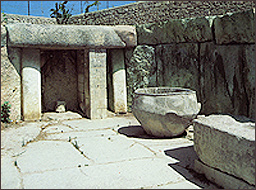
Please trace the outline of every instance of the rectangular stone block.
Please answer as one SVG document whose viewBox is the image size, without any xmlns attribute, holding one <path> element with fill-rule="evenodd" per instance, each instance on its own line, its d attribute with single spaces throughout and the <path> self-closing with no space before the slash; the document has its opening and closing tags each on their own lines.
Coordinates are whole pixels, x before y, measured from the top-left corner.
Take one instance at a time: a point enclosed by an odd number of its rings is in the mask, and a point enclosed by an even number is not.
<svg viewBox="0 0 256 190">
<path fill-rule="evenodd" d="M 236 119 L 228 115 L 211 115 L 206 117 L 202 116 L 197 119 L 193 120 L 194 132 L 194 148 L 200 160 L 206 165 L 212 168 L 236 177 L 241 179 L 251 185 L 255 185 L 255 123 L 254 123 L 236 118 Z"/>
<path fill-rule="evenodd" d="M 22 52 L 22 103 L 23 107 L 22 108 L 23 119 L 26 120 L 37 120 L 41 119 L 41 83 L 40 62 L 40 50 L 38 49 L 24 48 Z"/>
<path fill-rule="evenodd" d="M 240 43 L 255 43 L 255 21 L 254 14 L 252 10 L 247 10 L 249 11 L 243 12 L 234 13 L 227 15 L 225 15 L 221 17 L 217 17 L 214 21 L 214 29 L 215 39 L 217 44 Z"/>
<path fill-rule="evenodd" d="M 107 85 L 106 76 L 107 78 L 106 71 L 106 50 L 102 49 L 90 49 L 89 52 L 89 72 L 90 70 L 89 77 L 89 87 L 90 107 L 90 114 L 87 116 L 93 119 L 102 119 L 106 117 L 107 103 L 107 92 L 106 87 L 107 89 Z M 101 111 L 104 110 L 106 111 Z"/>
<path fill-rule="evenodd" d="M 201 18 L 179 19 L 172 19 L 168 21 L 138 25 L 137 24 L 136 28 L 138 39 L 138 45 L 145 44 L 153 45 L 170 43 L 191 42 L 203 42 L 212 40 L 213 38 L 211 27 L 212 18 Z"/>
<path fill-rule="evenodd" d="M 110 50 L 109 53 L 110 60 L 109 61 L 110 66 L 111 84 L 112 94 L 113 102 L 112 100 L 113 105 L 112 108 L 115 113 L 126 113 L 127 111 L 127 99 L 126 80 L 126 74 L 124 62 L 124 54 L 123 50 Z"/>
</svg>

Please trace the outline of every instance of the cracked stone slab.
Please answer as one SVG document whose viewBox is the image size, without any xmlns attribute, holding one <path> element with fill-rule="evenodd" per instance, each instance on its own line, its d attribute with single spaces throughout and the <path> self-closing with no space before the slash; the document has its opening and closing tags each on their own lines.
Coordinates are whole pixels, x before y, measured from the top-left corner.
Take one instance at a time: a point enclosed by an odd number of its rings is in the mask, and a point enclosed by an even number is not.
<svg viewBox="0 0 256 190">
<path fill-rule="evenodd" d="M 116 163 L 100 165 L 86 166 L 79 168 L 73 168 L 53 171 L 49 171 L 41 173 L 37 173 L 26 175 L 24 177 L 24 188 L 34 188 L 36 187 L 40 189 L 43 188 L 67 188 L 71 189 L 76 188 L 84 189 L 111 188 L 121 189 L 123 188 L 127 189 L 132 188 L 142 188 L 147 186 L 151 186 L 159 184 L 173 183 L 182 182 L 186 179 L 168 166 L 166 161 L 164 163 L 162 159 L 154 158 L 149 158 L 151 159 L 146 159 Z"/>
<path fill-rule="evenodd" d="M 72 144 L 67 142 L 47 141 L 40 141 L 31 143 L 26 146 L 26 152 L 17 158 L 17 163 L 22 173 L 43 172 L 49 170 L 57 170 L 68 167 L 76 167 L 80 165 L 88 164 L 89 160 L 84 157 L 81 153 L 74 148 Z"/>
<path fill-rule="evenodd" d="M 81 131 L 82 132 L 75 131 L 59 133 L 47 133 L 44 139 L 53 140 L 61 140 L 68 141 L 70 139 L 90 138 L 93 137 L 108 137 L 112 136 L 117 135 L 112 129 L 106 129 L 104 130 L 86 131 L 87 132 Z"/>
<path fill-rule="evenodd" d="M 23 125 L 17 128 L 8 128 L 2 131 L 1 132 L 1 153 L 3 152 L 7 152 L 12 156 L 14 156 L 19 153 L 25 150 L 24 149 L 22 146 L 28 144 L 26 143 L 33 140 L 40 134 L 41 128 L 42 123 L 23 123 Z"/>
<path fill-rule="evenodd" d="M 1 189 L 18 189 L 22 188 L 21 179 L 18 169 L 15 167 L 14 163 L 15 159 L 10 157 L 6 157 L 1 157 Z"/>
<path fill-rule="evenodd" d="M 137 45 L 137 39 L 135 27 L 131 26 L 120 26 L 116 27 L 108 26 L 77 25 L 56 25 L 34 24 L 17 23 L 15 24 L 7 24 L 6 26 L 8 33 L 8 46 L 13 47 L 32 47 L 41 48 L 45 47 L 58 48 L 116 48 L 132 47 Z"/>
<path fill-rule="evenodd" d="M 84 152 L 84 154 L 94 161 L 96 163 L 109 163 L 132 159 L 142 158 L 149 157 L 153 157 L 156 155 L 155 154 L 146 148 L 139 144 L 129 139 L 123 138 L 125 137 L 115 136 L 105 136 L 101 137 L 82 138 L 76 139 L 71 141 L 74 143 L 77 143 L 80 151 Z"/>
<path fill-rule="evenodd" d="M 61 122 L 64 124 L 69 125 L 75 129 L 76 130 L 90 130 L 107 129 L 112 128 L 117 129 L 120 127 L 135 125 L 139 125 L 138 121 L 134 118 L 119 118 L 118 117 L 114 118 L 98 119 L 92 120 L 94 121 L 87 119 L 75 120 L 65 121 Z"/>
</svg>

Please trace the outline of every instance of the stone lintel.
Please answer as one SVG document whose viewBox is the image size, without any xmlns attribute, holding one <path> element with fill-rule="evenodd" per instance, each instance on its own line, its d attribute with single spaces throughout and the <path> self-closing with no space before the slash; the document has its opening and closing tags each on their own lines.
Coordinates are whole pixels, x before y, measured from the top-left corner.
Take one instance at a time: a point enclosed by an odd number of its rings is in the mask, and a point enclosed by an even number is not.
<svg viewBox="0 0 256 190">
<path fill-rule="evenodd" d="M 110 48 L 119 48 L 132 47 L 137 45 L 137 39 L 135 27 L 125 25 L 116 27 L 110 26 L 102 26 L 80 25 L 55 25 L 33 24 L 15 23 L 17 24 L 7 24 L 6 26 L 8 33 L 8 46 L 13 47 L 23 47 L 46 48 L 73 48 L 71 49 L 80 48 L 101 48 L 105 49 Z"/>
</svg>

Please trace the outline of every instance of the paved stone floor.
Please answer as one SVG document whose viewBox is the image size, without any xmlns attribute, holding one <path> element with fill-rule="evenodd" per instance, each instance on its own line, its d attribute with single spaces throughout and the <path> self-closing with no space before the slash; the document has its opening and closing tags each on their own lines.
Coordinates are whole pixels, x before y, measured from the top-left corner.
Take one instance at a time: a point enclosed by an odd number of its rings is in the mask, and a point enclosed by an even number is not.
<svg viewBox="0 0 256 190">
<path fill-rule="evenodd" d="M 77 119 L 69 119 L 64 117 L 56 116 L 49 117 L 47 121 L 35 122 L 23 122 L 18 125 L 9 127 L 1 130 L 1 189 L 10 188 L 43 189 L 47 188 L 70 189 L 78 188 L 83 189 L 106 188 L 127 189 L 131 188 L 146 189 L 162 188 L 171 189 L 189 189 L 218 188 L 206 180 L 204 176 L 195 173 L 192 169 L 193 165 L 193 161 L 196 157 L 193 147 L 193 135 L 189 132 L 181 137 L 165 139 L 159 139 L 147 136 L 135 118 L 131 114 L 127 114 L 101 120 Z"/>
</svg>

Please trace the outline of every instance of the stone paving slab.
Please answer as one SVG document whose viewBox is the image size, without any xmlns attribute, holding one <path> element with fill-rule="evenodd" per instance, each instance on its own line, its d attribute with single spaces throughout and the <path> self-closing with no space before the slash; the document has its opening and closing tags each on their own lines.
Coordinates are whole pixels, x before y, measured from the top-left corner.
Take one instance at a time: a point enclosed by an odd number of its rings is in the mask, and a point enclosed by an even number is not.
<svg viewBox="0 0 256 190">
<path fill-rule="evenodd" d="M 168 139 L 156 139 L 149 136 L 144 132 L 135 118 L 130 116 L 120 116 L 101 120 L 90 120 L 85 118 L 76 120 L 66 120 L 35 122 L 25 122 L 18 128 L 9 128 L 1 131 L 2 138 L 1 153 L 1 158 L 3 161 L 1 164 L 1 188 L 25 188 L 34 189 L 47 188 L 70 189 L 77 188 L 82 189 L 89 188 L 146 188 L 150 189 L 155 188 L 184 188 L 195 189 L 214 187 L 206 183 L 201 183 L 193 172 L 191 173 L 190 166 L 193 162 L 194 157 L 193 146 L 193 142 L 183 137 Z M 20 140 L 24 138 L 27 142 L 23 147 Z M 16 160 L 16 166 L 13 164 Z"/>
<path fill-rule="evenodd" d="M 20 155 L 17 159 L 17 163 L 22 173 L 45 172 L 43 171 L 54 170 L 69 167 L 76 167 L 80 165 L 88 164 L 89 160 L 84 157 L 81 153 L 74 148 L 72 144 L 67 142 L 45 141 L 41 141 L 39 142 L 35 142 L 27 145 L 27 150 L 24 154 Z"/>
<path fill-rule="evenodd" d="M 125 160 L 140 158 L 144 158 L 153 157 L 155 156 L 154 153 L 137 143 L 136 143 L 129 139 L 125 139 L 121 137 L 117 136 L 113 136 L 109 137 L 105 136 L 101 137 L 81 138 L 73 140 L 73 142 L 77 142 L 79 148 L 84 154 L 97 163 L 104 163 L 117 162 Z"/>
<path fill-rule="evenodd" d="M 18 170 L 14 165 L 15 158 L 6 157 L 2 157 L 4 158 L 1 158 L 1 189 L 9 189 L 14 188 L 16 189 L 21 188 L 21 178 L 20 174 Z"/>
</svg>

